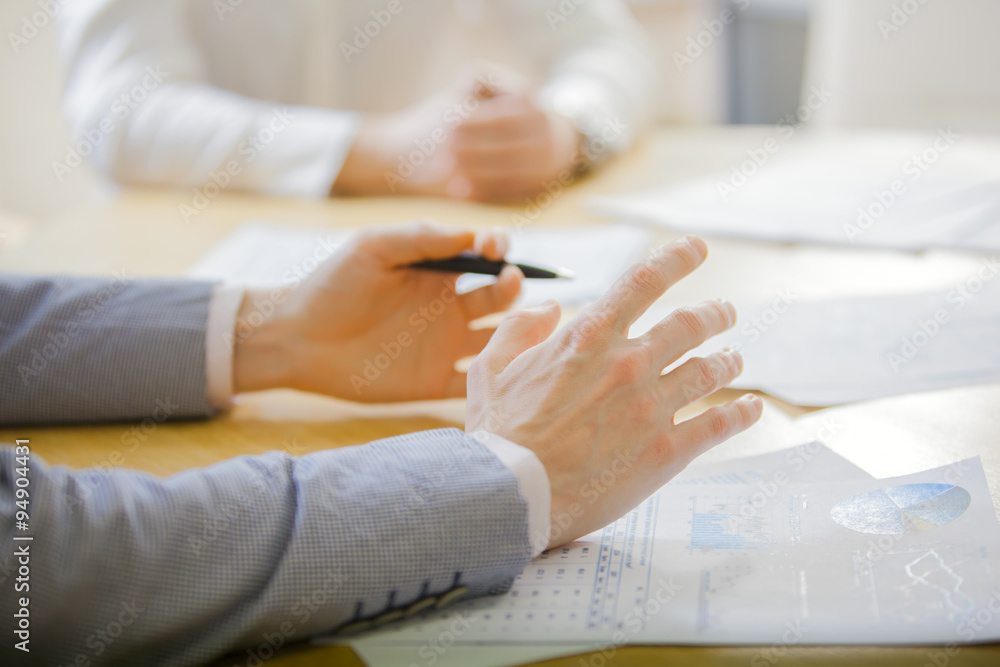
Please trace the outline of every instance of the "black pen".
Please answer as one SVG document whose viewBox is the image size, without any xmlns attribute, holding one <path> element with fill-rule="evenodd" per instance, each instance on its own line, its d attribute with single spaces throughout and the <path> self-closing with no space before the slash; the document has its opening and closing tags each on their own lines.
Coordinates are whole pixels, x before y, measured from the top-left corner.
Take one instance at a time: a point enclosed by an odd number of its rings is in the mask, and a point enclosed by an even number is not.
<svg viewBox="0 0 1000 667">
<path fill-rule="evenodd" d="M 410 264 L 410 268 L 456 273 L 469 273 L 498 276 L 502 270 L 509 263 L 503 260 L 490 260 L 480 255 L 467 253 L 448 258 L 433 260 L 425 260 Z M 522 272 L 526 278 L 541 279 L 570 279 L 574 276 L 570 270 L 559 268 L 548 269 L 519 263 L 514 263 Z"/>
</svg>

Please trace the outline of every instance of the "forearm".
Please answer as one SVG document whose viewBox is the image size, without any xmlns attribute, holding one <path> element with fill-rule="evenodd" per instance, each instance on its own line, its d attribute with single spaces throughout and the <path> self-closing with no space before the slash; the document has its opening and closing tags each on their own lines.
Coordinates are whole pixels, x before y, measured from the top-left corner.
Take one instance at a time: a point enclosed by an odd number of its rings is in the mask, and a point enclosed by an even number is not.
<svg viewBox="0 0 1000 667">
<path fill-rule="evenodd" d="M 474 439 L 450 428 L 296 458 L 279 453 L 236 459 L 162 480 L 141 473 L 119 470 L 109 475 L 46 467 L 35 459 L 31 467 L 31 591 L 31 611 L 33 638 L 31 657 L 40 662 L 70 661 L 81 652 L 98 663 L 122 661 L 172 665 L 203 662 L 243 646 L 257 646 L 275 632 L 290 642 L 390 611 L 466 586 L 469 597 L 507 586 L 530 558 L 526 508 L 513 474 Z M 12 545 L 14 450 L 1 449 L 0 503 L 4 513 L 4 544 Z M 138 611 L 125 632 L 97 654 L 92 636 L 120 616 L 125 602 Z M 0 596 L 10 599 L 14 588 L 5 586 Z"/>
<path fill-rule="evenodd" d="M 103 137 L 90 158 L 95 165 L 118 182 L 133 184 L 162 184 L 195 188 L 188 206 L 196 212 L 181 216 L 188 222 L 221 190 L 246 190 L 281 196 L 325 197 L 340 168 L 357 131 L 357 115 L 350 112 L 264 102 L 195 82 L 164 83 L 128 116 L 114 123 L 110 136 Z M 76 141 L 84 141 L 109 117 L 110 101 L 99 97 L 68 106 Z"/>
<path fill-rule="evenodd" d="M 209 416 L 214 410 L 207 395 L 205 361 L 206 325 L 214 286 L 210 283 L 144 280 L 139 282 L 123 274 L 110 279 L 7 277 L 0 283 L 0 396 L 0 423 L 49 423 L 154 418 L 158 420 Z"/>
<path fill-rule="evenodd" d="M 392 121 L 390 117 L 378 114 L 368 114 L 359 119 L 356 133 L 330 190 L 330 195 L 361 195 L 365 196 L 390 194 L 394 191 L 386 174 L 393 174 L 397 167 L 396 160 L 400 157 L 387 147 L 386 135 L 393 133 Z"/>
</svg>

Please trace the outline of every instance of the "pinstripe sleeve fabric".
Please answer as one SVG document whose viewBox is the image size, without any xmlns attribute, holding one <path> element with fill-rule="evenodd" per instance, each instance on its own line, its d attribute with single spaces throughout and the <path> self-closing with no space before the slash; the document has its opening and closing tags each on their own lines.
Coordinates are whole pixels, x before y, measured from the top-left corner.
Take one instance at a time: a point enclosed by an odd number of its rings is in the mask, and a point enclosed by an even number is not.
<svg viewBox="0 0 1000 667">
<path fill-rule="evenodd" d="M 155 414 L 174 418 L 205 417 L 213 412 L 207 393 L 205 371 L 205 330 L 214 286 L 208 282 L 139 280 L 120 274 L 110 278 L 0 276 L 0 423 L 55 423 L 139 419 Z"/>
<path fill-rule="evenodd" d="M 456 429 L 440 429 L 297 458 L 278 452 L 236 459 L 162 479 L 134 471 L 74 471 L 33 459 L 30 466 L 31 511 L 30 542 L 30 591 L 15 593 L 11 574 L 0 586 L 0 606 L 13 610 L 16 596 L 30 596 L 31 638 L 27 655 L 13 648 L 14 617 L 6 611 L 0 621 L 0 664 L 90 664 L 181 665 L 202 663 L 239 649 L 241 665 L 264 646 L 288 643 L 464 586 L 472 596 L 506 589 L 531 558 L 526 505 L 513 473 L 474 438 Z M 14 526 L 15 452 L 11 446 L 0 449 L 0 554 L 10 559 Z"/>
</svg>

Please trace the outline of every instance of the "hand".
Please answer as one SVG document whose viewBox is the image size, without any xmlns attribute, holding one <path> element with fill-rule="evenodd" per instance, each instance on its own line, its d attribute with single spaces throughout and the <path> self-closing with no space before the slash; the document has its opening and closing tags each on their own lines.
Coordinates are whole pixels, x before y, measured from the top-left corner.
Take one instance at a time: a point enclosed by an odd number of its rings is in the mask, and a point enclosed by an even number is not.
<svg viewBox="0 0 1000 667">
<path fill-rule="evenodd" d="M 573 162 L 580 149 L 581 135 L 566 117 L 538 109 L 527 91 L 499 94 L 483 101 L 474 112 L 455 129 L 451 149 L 455 157 L 455 167 L 451 185 L 453 195 L 489 202 L 511 202 L 540 193 L 547 182 L 561 181 L 564 186 L 573 176 Z"/>
<path fill-rule="evenodd" d="M 472 82 L 465 80 L 398 113 L 364 116 L 352 146 L 331 189 L 331 194 L 364 195 L 392 194 L 445 196 L 506 203 L 536 194 L 554 179 L 564 185 L 573 177 L 581 137 L 568 118 L 538 109 L 525 86 L 520 83 L 503 87 L 483 76 Z"/>
<path fill-rule="evenodd" d="M 471 321 L 510 308 L 519 293 L 523 274 L 514 266 L 506 267 L 495 283 L 459 296 L 454 289 L 458 275 L 406 268 L 412 262 L 451 256 L 472 249 L 492 259 L 503 259 L 508 243 L 503 234 L 483 234 L 424 221 L 359 232 L 347 245 L 295 289 L 248 292 L 241 308 L 234 354 L 234 388 L 238 392 L 287 387 L 354 400 L 374 402 L 433 399 L 466 396 L 466 375 L 455 370 L 457 360 L 478 354 L 487 343 L 494 329 L 469 329 Z M 273 315 L 244 336 L 240 332 L 272 311 Z"/>
<path fill-rule="evenodd" d="M 470 369 L 466 430 L 487 430 L 533 450 L 547 470 L 552 492 L 550 549 L 607 525 L 637 505 L 704 451 L 752 425 L 761 415 L 762 401 L 751 394 L 676 425 L 673 417 L 679 409 L 731 382 L 742 370 L 742 359 L 736 351 L 691 359 L 664 376 L 662 371 L 688 351 L 735 324 L 736 312 L 729 302 L 715 301 L 674 311 L 644 335 L 628 339 L 629 326 L 672 285 L 701 264 L 708 251 L 703 241 L 690 236 L 663 247 L 646 261 L 633 267 L 602 297 L 550 338 L 560 316 L 557 303 L 508 315 Z"/>
</svg>

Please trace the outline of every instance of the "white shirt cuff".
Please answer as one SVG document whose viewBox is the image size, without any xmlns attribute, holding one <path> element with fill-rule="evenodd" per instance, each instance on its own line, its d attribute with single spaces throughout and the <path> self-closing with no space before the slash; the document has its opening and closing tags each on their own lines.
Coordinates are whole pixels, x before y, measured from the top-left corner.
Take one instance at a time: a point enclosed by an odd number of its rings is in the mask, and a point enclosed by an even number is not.
<svg viewBox="0 0 1000 667">
<path fill-rule="evenodd" d="M 544 466 L 531 450 L 511 442 L 495 434 L 484 431 L 475 431 L 470 435 L 494 454 L 517 478 L 520 491 L 528 506 L 528 527 L 533 559 L 546 549 L 550 540 L 551 518 L 551 492 L 550 483 Z"/>
<path fill-rule="evenodd" d="M 244 288 L 218 285 L 213 293 L 207 318 L 205 346 L 206 382 L 208 396 L 211 403 L 216 409 L 225 409 L 229 406 L 233 393 L 233 355 L 234 335 L 238 312 L 245 293 Z"/>
</svg>

